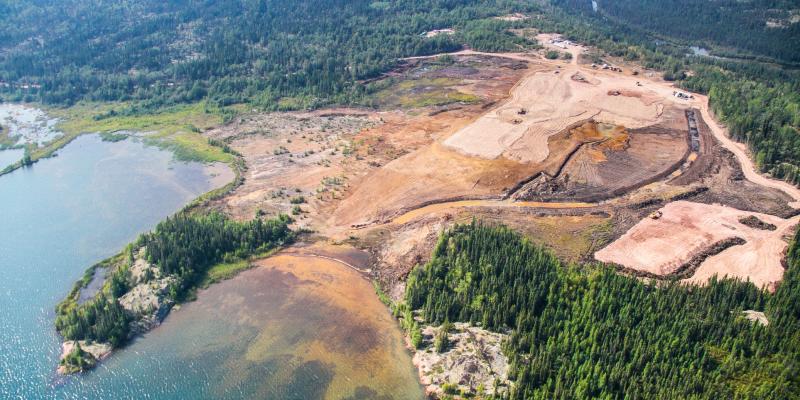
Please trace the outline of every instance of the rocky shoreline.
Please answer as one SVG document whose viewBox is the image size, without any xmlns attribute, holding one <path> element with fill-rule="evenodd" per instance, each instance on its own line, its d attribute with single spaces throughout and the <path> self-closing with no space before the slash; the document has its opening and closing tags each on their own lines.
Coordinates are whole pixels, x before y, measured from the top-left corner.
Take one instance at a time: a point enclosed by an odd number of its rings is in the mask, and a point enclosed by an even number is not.
<svg viewBox="0 0 800 400">
<path fill-rule="evenodd" d="M 442 328 L 429 325 L 422 328 L 423 344 L 420 349 L 414 349 L 413 364 L 418 370 L 420 381 L 425 388 L 426 395 L 430 398 L 441 398 L 445 396 L 457 399 L 492 394 L 506 394 L 512 382 L 508 379 L 509 363 L 508 358 L 503 354 L 501 346 L 507 335 L 490 331 L 464 323 L 455 323 L 447 334 L 446 347 L 437 351 L 436 338 Z"/>
<path fill-rule="evenodd" d="M 62 352 L 60 358 L 60 363 L 56 371 L 61 375 L 67 375 L 88 370 L 96 366 L 98 362 L 108 357 L 112 351 L 112 346 L 107 343 L 91 343 L 85 340 L 75 341 L 67 340 L 62 343 Z"/>
<path fill-rule="evenodd" d="M 168 314 L 175 303 L 169 289 L 178 282 L 175 276 L 162 276 L 161 272 L 158 267 L 147 262 L 144 257 L 145 250 L 143 246 L 138 251 L 134 260 L 127 269 L 128 282 L 131 286 L 130 290 L 116 300 L 129 318 L 127 340 L 147 332 L 158 326 Z M 98 362 L 108 357 L 113 352 L 114 347 L 111 343 L 80 340 L 64 340 L 57 372 L 62 375 L 67 375 L 88 370 L 96 366 Z M 127 268 L 123 265 L 112 265 L 104 268 Z"/>
</svg>

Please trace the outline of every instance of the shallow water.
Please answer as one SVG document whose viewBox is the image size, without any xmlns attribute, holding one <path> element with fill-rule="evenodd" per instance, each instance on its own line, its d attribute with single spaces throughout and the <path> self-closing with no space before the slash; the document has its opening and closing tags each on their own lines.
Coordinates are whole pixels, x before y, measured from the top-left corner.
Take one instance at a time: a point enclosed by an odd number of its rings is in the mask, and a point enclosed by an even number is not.
<svg viewBox="0 0 800 400">
<path fill-rule="evenodd" d="M 9 149 L 5 150 L 0 150 L 0 170 L 4 169 L 5 167 L 14 163 L 22 159 L 24 154 L 24 150 L 20 149 Z"/>
<path fill-rule="evenodd" d="M 63 134 L 54 128 L 59 119 L 49 117 L 45 112 L 39 109 L 19 104 L 7 103 L 0 103 L 0 125 L 9 127 L 9 132 L 10 136 L 19 136 L 19 144 L 24 143 L 33 143 L 41 145 Z"/>
<path fill-rule="evenodd" d="M 81 383 L 92 388 L 113 386 L 114 395 L 126 398 L 193 399 L 422 399 L 422 391 L 395 321 L 377 298 L 370 283 L 344 265 L 325 259 L 292 255 L 279 255 L 263 261 L 260 267 L 244 272 L 235 278 L 212 286 L 199 294 L 198 299 L 172 312 L 162 325 L 100 366 L 101 373 L 87 375 Z"/>
<path fill-rule="evenodd" d="M 88 266 L 118 252 L 135 237 L 204 192 L 232 180 L 231 170 L 174 161 L 170 153 L 130 140 L 115 143 L 103 142 L 95 135 L 79 137 L 54 157 L 0 177 L 0 364 L 0 399 L 421 399 L 423 394 L 397 325 L 375 295 L 369 282 L 342 264 L 319 258 L 286 255 L 273 257 L 260 267 L 200 292 L 198 300 L 172 312 L 163 325 L 115 353 L 89 373 L 66 378 L 55 375 L 61 343 L 53 327 L 54 308 Z"/>
<path fill-rule="evenodd" d="M 171 153 L 130 141 L 113 143 L 103 142 L 96 135 L 82 136 L 60 151 L 58 157 L 42 160 L 29 168 L 24 168 L 0 177 L 0 296 L 0 399 L 77 398 L 110 398 L 98 389 L 84 389 L 72 381 L 63 386 L 53 387 L 60 342 L 53 328 L 54 308 L 88 266 L 117 252 L 141 232 L 147 230 L 197 196 L 224 182 L 232 173 L 214 178 L 203 164 L 174 162 Z"/>
</svg>

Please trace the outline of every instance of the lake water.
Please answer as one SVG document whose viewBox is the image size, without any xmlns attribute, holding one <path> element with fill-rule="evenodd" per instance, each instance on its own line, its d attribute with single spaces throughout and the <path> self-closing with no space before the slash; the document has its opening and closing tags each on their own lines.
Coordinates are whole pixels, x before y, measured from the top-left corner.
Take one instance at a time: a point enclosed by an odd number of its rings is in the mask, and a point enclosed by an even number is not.
<svg viewBox="0 0 800 400">
<path fill-rule="evenodd" d="M 80 137 L 60 151 L 58 156 L 0 177 L 0 314 L 0 399 L 29 399 L 66 397 L 77 385 L 72 383 L 59 387 L 52 387 L 59 350 L 59 340 L 53 329 L 54 307 L 88 266 L 117 252 L 141 232 L 147 230 L 197 196 L 228 181 L 232 174 L 227 168 L 219 169 L 215 178 L 203 164 L 174 162 L 171 153 L 130 141 L 107 143 L 93 135 Z M 87 393 L 85 398 L 103 398 L 95 393 Z"/>
<path fill-rule="evenodd" d="M 4 169 L 5 167 L 14 163 L 22 159 L 24 155 L 24 150 L 20 149 L 9 149 L 5 150 L 0 150 L 0 170 Z"/>
<path fill-rule="evenodd" d="M 260 266 L 242 273 L 233 279 L 213 285 L 199 294 L 198 299 L 172 312 L 162 325 L 102 364 L 96 372 L 81 378 L 81 385 L 92 392 L 113 387 L 114 398 L 191 399 L 264 399 L 297 400 L 329 399 L 422 400 L 423 393 L 396 322 L 374 294 L 371 284 L 354 271 L 338 263 L 321 258 L 293 255 L 279 255 L 260 262 Z"/>
<path fill-rule="evenodd" d="M 279 256 L 263 261 L 262 266 L 200 292 L 198 300 L 172 312 L 163 325 L 115 353 L 90 373 L 62 379 L 55 374 L 61 343 L 53 328 L 54 308 L 88 266 L 119 251 L 140 233 L 147 230 L 197 196 L 233 178 L 228 168 L 214 170 L 200 164 L 173 162 L 172 154 L 131 141 L 108 143 L 93 135 L 79 137 L 55 157 L 0 177 L 0 365 L 0 399 L 316 399 L 422 399 L 422 392 L 397 325 L 373 293 L 371 285 L 355 272 L 336 262 L 300 256 Z"/>
</svg>

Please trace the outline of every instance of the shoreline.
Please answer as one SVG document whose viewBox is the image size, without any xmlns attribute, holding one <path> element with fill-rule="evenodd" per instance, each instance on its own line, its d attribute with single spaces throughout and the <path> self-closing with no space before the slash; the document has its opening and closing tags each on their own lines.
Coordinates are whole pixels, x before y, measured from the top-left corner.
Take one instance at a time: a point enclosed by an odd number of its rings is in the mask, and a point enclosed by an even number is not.
<svg viewBox="0 0 800 400">
<path fill-rule="evenodd" d="M 233 161 L 229 164 L 235 173 L 235 179 L 222 187 L 210 191 L 199 196 L 184 207 L 181 211 L 190 211 L 201 207 L 209 201 L 215 199 L 223 198 L 243 182 L 242 172 L 247 169 L 244 159 L 241 155 L 237 154 Z M 783 181 L 768 178 L 762 175 L 752 168 L 752 162 L 745 152 L 744 156 L 749 163 L 745 163 L 740 154 L 734 152 L 741 165 L 746 166 L 751 168 L 743 168 L 748 179 L 756 183 L 763 184 L 758 179 L 754 180 L 746 172 L 751 172 L 764 181 L 768 181 L 772 184 L 764 186 L 780 189 L 788 194 L 797 200 L 799 196 L 793 196 L 787 189 L 776 186 L 784 186 L 779 183 Z M 700 108 L 704 118 L 712 128 L 714 134 L 721 134 L 713 128 L 722 129 L 719 122 L 707 115 L 707 101 Z M 306 256 L 315 256 L 341 262 L 342 261 L 324 256 L 311 254 Z M 504 57 L 503 53 L 497 54 L 493 53 L 489 55 L 495 56 Z M 151 329 L 159 324 L 162 320 L 159 320 Z M 705 96 L 697 95 L 698 98 L 705 98 Z M 731 142 L 742 146 L 738 142 Z"/>
<path fill-rule="evenodd" d="M 56 330 L 61 340 L 61 352 L 56 372 L 58 376 L 66 376 L 92 369 L 109 356 L 118 348 L 124 347 L 132 340 L 144 333 L 158 326 L 169 313 L 173 305 L 169 304 L 160 314 L 157 319 L 149 321 L 146 329 L 136 332 L 126 339 L 123 345 L 115 347 L 108 343 L 88 343 L 82 340 L 71 340 L 64 338 L 61 333 Z M 210 162 L 192 161 L 201 163 L 204 174 L 211 184 L 212 189 L 197 196 L 171 215 L 190 212 L 226 195 L 243 183 L 243 173 L 246 169 L 243 157 L 233 152 L 233 162 Z M 87 268 L 82 278 L 75 283 L 67 296 L 63 298 L 60 304 L 70 301 L 79 304 L 92 300 L 99 294 L 109 278 L 112 266 L 106 264 L 125 253 L 125 248 L 122 252 Z M 82 132 L 70 136 L 66 139 L 59 142 L 58 147 L 51 148 L 46 158 L 51 157 L 56 151 L 65 147 L 80 136 L 96 134 L 101 136 L 102 140 L 107 141 L 100 132 Z M 88 361 L 88 365 L 77 367 L 68 365 L 64 362 L 75 349 L 77 343 L 82 351 L 82 358 Z M 91 294 L 89 298 L 81 299 L 84 290 L 97 279 L 98 269 L 106 269 L 95 294 Z M 0 176 L 14 171 L 21 166 L 0 172 Z M 176 155 L 175 149 L 162 146 L 162 150 L 171 152 Z M 129 134 L 119 140 L 129 139 Z"/>
</svg>

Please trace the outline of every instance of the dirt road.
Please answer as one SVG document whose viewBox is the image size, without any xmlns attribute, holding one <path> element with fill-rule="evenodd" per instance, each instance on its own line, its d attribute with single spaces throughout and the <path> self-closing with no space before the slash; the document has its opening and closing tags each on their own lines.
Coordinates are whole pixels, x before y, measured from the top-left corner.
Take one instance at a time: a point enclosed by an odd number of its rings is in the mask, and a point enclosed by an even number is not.
<svg viewBox="0 0 800 400">
<path fill-rule="evenodd" d="M 449 202 L 439 203 L 429 205 L 411 210 L 394 218 L 391 223 L 402 225 L 422 216 L 441 211 L 468 207 L 514 207 L 531 208 L 554 209 L 565 209 L 588 208 L 598 206 L 594 203 L 572 202 L 545 202 L 498 200 L 465 200 Z"/>
<path fill-rule="evenodd" d="M 795 208 L 800 208 L 800 189 L 786 182 L 768 178 L 758 172 L 744 144 L 735 142 L 728 137 L 726 128 L 719 124 L 710 114 L 707 95 L 694 94 L 696 99 L 693 104 L 700 109 L 703 118 L 719 142 L 736 156 L 740 163 L 745 177 L 753 183 L 783 191 L 795 200 L 789 205 Z M 523 61 L 530 61 L 539 58 L 535 55 L 523 53 L 491 53 L 468 50 L 445 54 L 458 55 L 482 55 L 507 58 Z M 577 67 L 577 61 L 582 49 L 578 46 L 572 46 L 569 50 L 573 55 L 571 68 Z M 674 90 L 674 86 L 670 83 L 663 83 L 656 86 L 662 86 L 666 94 L 670 90 Z M 406 59 L 434 58 L 444 54 L 427 56 L 411 57 Z"/>
<path fill-rule="evenodd" d="M 494 57 L 498 57 L 523 61 L 530 61 L 538 58 L 535 54 L 519 53 L 493 53 L 470 50 L 461 50 L 461 51 L 446 53 L 440 53 L 424 56 L 417 56 L 402 58 L 400 60 L 407 60 L 426 59 L 437 58 L 444 55 L 459 56 L 480 55 Z"/>
<path fill-rule="evenodd" d="M 698 100 L 698 104 L 703 118 L 713 133 L 716 139 L 736 156 L 740 163 L 745 177 L 752 182 L 760 185 L 780 190 L 784 192 L 794 199 L 789 205 L 795 208 L 800 208 L 800 189 L 786 182 L 768 178 L 762 175 L 757 171 L 753 162 L 750 157 L 744 144 L 738 143 L 729 138 L 725 128 L 718 123 L 711 115 L 709 111 L 709 102 L 707 96 L 695 95 Z"/>
</svg>

